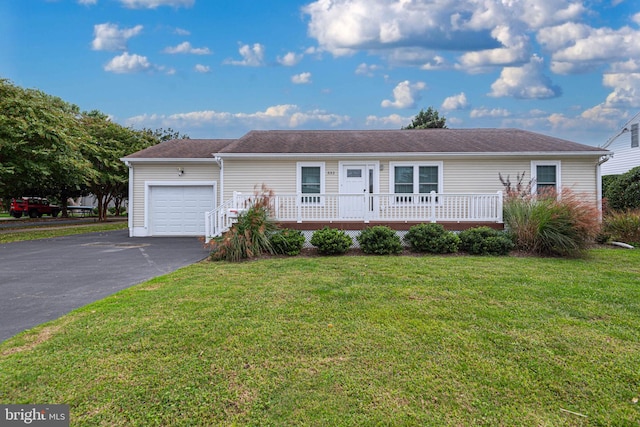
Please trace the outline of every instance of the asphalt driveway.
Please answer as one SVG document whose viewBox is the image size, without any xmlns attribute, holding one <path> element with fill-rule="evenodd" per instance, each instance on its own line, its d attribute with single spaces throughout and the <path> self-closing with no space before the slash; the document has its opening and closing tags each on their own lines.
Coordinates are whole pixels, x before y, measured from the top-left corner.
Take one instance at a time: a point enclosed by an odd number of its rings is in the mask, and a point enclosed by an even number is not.
<svg viewBox="0 0 640 427">
<path fill-rule="evenodd" d="M 165 238 L 129 238 L 127 229 L 109 232 L 84 234 L 48 239 L 0 244 L 0 342 L 5 340 L 20 332 L 47 321 L 55 319 L 77 308 L 139 283 L 204 259 L 208 254 L 199 240 L 193 237 Z"/>
</svg>

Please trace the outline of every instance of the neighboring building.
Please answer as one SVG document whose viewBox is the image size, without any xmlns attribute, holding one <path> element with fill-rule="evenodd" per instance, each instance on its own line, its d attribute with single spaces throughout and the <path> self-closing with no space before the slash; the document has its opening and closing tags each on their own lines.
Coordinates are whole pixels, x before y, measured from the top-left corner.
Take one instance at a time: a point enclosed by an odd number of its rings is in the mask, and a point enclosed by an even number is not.
<svg viewBox="0 0 640 427">
<path fill-rule="evenodd" d="M 368 225 L 385 224 L 401 230 L 419 222 L 438 222 L 457 230 L 483 224 L 501 227 L 503 186 L 498 175 L 514 177 L 524 174 L 524 183 L 532 182 L 533 192 L 539 187 L 571 188 L 596 204 L 601 203 L 600 163 L 609 154 L 607 150 L 526 131 L 513 129 L 429 129 L 425 130 L 339 131 L 253 131 L 236 140 L 177 140 L 165 142 L 130 155 L 122 159 L 130 168 L 129 226 L 131 236 L 192 235 L 219 235 L 263 185 L 274 192 L 272 203 L 275 219 L 288 226 L 311 230 L 327 225 L 343 228 L 360 229 Z"/>
<path fill-rule="evenodd" d="M 635 167 L 640 166 L 640 142 L 639 138 L 640 116 L 640 112 L 630 120 L 614 135 L 607 140 L 601 147 L 610 151 L 613 153 L 612 158 L 602 165 L 602 175 L 616 175 L 624 173 Z"/>
</svg>

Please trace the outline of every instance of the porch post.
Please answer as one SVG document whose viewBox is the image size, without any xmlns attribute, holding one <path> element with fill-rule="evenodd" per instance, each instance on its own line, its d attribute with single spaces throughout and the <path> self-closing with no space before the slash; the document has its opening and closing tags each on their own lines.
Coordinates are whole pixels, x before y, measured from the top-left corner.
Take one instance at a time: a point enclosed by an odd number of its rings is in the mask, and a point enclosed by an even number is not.
<svg viewBox="0 0 640 427">
<path fill-rule="evenodd" d="M 436 192 L 431 190 L 430 195 L 431 215 L 431 222 L 434 223 L 436 222 Z"/>
<path fill-rule="evenodd" d="M 363 217 L 364 223 L 369 223 L 370 221 L 369 206 L 368 200 L 369 202 L 369 194 L 365 191 L 363 194 Z"/>
<path fill-rule="evenodd" d="M 497 208 L 498 210 L 497 215 L 498 223 L 503 223 L 503 194 L 502 190 L 497 192 L 498 199 Z"/>
</svg>

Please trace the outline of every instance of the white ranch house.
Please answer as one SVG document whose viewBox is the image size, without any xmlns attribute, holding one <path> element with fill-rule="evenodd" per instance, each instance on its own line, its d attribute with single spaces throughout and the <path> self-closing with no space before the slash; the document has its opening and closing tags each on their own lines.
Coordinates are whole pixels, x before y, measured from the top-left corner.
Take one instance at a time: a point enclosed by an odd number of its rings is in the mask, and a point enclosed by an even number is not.
<svg viewBox="0 0 640 427">
<path fill-rule="evenodd" d="M 601 165 L 609 156 L 608 150 L 517 129 L 428 129 L 424 130 L 331 131 L 252 131 L 240 138 L 231 140 L 210 139 L 176 140 L 165 142 L 122 158 L 130 169 L 129 236 L 216 236 L 228 229 L 235 216 L 251 203 L 251 199 L 264 186 L 275 193 L 271 201 L 274 219 L 290 229 L 315 230 L 327 225 L 347 230 L 358 230 L 371 225 L 384 224 L 403 231 L 416 223 L 439 222 L 452 231 L 480 225 L 502 228 L 503 187 L 498 174 L 513 180 L 524 172 L 524 183 L 532 182 L 534 193 L 538 187 L 570 188 L 599 206 L 601 199 Z"/>
</svg>

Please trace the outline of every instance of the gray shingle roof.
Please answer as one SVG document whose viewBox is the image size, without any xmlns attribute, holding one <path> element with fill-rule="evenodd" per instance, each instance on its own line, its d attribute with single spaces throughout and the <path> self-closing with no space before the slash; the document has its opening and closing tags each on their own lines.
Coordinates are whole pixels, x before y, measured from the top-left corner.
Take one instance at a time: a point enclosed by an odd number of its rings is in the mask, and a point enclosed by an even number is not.
<svg viewBox="0 0 640 427">
<path fill-rule="evenodd" d="M 125 159 L 173 159 L 177 158 L 212 159 L 215 154 L 294 154 L 385 153 L 550 153 L 574 153 L 607 154 L 607 150 L 541 134 L 517 129 L 428 129 L 424 130 L 324 130 L 310 131 L 286 130 L 252 131 L 238 139 L 191 139 L 167 141 L 126 156 Z"/>
<path fill-rule="evenodd" d="M 316 153 L 320 154 L 343 153 L 494 153 L 541 152 L 608 152 L 603 149 L 523 130 L 513 129 L 428 129 L 424 130 L 370 130 L 360 131 L 328 130 L 308 131 L 286 130 L 262 131 L 252 131 L 221 150 L 221 154 L 242 153 Z"/>
<path fill-rule="evenodd" d="M 175 140 L 167 141 L 126 156 L 125 159 L 170 159 L 174 158 L 195 159 L 203 158 L 212 159 L 214 154 L 220 151 L 235 140 L 231 139 L 181 139 Z"/>
</svg>

